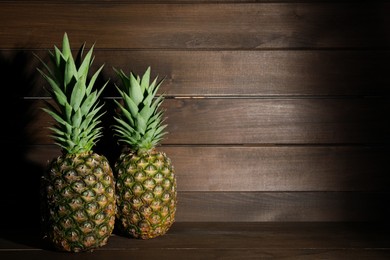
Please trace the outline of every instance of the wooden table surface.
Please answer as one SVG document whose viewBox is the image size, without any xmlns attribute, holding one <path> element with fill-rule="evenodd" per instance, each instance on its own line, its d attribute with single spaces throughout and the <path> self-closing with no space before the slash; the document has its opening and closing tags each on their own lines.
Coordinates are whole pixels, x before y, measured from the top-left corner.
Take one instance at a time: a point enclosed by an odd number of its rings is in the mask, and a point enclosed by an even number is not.
<svg viewBox="0 0 390 260">
<path fill-rule="evenodd" d="M 8 231 L 3 229 L 0 241 L 0 260 L 17 259 L 57 259 L 93 259 L 97 260 L 104 259 L 116 260 L 121 259 L 218 259 L 262 259 L 266 258 L 289 259 L 390 259 L 390 227 L 379 223 L 342 223 L 338 222 L 322 223 L 313 222 L 309 223 L 269 222 L 248 222 L 244 223 L 224 222 L 208 223 L 176 222 L 166 235 L 148 240 L 130 239 L 113 234 L 110 238 L 107 245 L 92 252 L 80 253 L 74 253 L 56 252 L 47 247 L 42 241 L 37 230 L 20 230 Z"/>
</svg>

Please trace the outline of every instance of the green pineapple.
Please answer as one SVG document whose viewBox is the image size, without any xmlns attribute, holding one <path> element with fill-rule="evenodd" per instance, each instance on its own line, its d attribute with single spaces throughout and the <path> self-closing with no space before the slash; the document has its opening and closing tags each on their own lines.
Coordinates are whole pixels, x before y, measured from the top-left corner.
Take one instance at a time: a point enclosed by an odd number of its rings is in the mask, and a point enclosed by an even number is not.
<svg viewBox="0 0 390 260">
<path fill-rule="evenodd" d="M 99 118 L 104 114 L 100 112 L 102 107 L 98 99 L 107 83 L 98 91 L 93 89 L 96 80 L 103 66 L 98 69 L 88 82 L 87 77 L 88 73 L 93 61 L 93 45 L 83 58 L 84 44 L 80 50 L 75 63 L 73 59 L 67 33 L 63 35 L 62 51 L 54 45 L 54 53 L 49 50 L 49 55 L 53 64 L 52 68 L 41 60 L 47 72 L 38 69 L 50 86 L 49 92 L 55 105 L 47 103 L 47 108 L 41 108 L 55 119 L 56 124 L 50 127 L 56 144 L 62 149 L 62 155 L 51 160 L 46 173 L 42 180 L 43 206 L 43 223 L 45 236 L 57 250 L 73 252 L 90 251 L 106 244 L 114 228 L 116 206 L 115 195 L 115 184 L 112 170 L 105 156 L 94 153 L 92 149 L 102 134 L 102 129 Z"/>
<path fill-rule="evenodd" d="M 166 133 L 162 118 L 163 112 L 159 108 L 164 98 L 163 94 L 156 98 L 157 91 L 164 80 L 157 82 L 157 77 L 150 83 L 150 66 L 141 78 L 131 72 L 128 76 L 122 71 L 114 69 L 121 80 L 121 86 L 117 88 L 124 103 L 115 100 L 120 112 L 113 127 L 115 134 L 126 147 L 122 152 L 115 164 L 117 202 L 118 209 L 117 216 L 117 223 L 120 231 L 125 235 L 136 238 L 147 239 L 156 237 L 165 234 L 174 222 L 177 202 L 176 179 L 171 161 L 164 152 L 158 151 L 156 147 Z"/>
</svg>

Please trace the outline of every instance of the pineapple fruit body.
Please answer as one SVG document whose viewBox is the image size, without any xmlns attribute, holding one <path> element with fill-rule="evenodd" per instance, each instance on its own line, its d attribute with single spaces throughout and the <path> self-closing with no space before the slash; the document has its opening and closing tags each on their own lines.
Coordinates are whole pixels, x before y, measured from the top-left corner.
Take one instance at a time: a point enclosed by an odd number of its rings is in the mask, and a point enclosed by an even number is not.
<svg viewBox="0 0 390 260">
<path fill-rule="evenodd" d="M 151 70 L 149 66 L 142 77 L 131 72 L 127 74 L 120 70 L 115 70 L 123 83 L 116 87 L 122 99 L 121 101 L 114 100 L 120 111 L 115 119 L 116 123 L 113 127 L 119 142 L 130 148 L 120 155 L 115 165 L 117 202 L 118 211 L 117 216 L 119 230 L 126 235 L 137 238 L 146 239 L 153 238 L 165 234 L 174 222 L 177 201 L 176 184 L 176 179 L 171 161 L 163 152 L 157 151 L 156 147 L 167 133 L 165 129 L 167 125 L 163 124 L 163 111 L 159 109 L 164 99 L 164 95 L 156 96 L 158 90 L 163 81 L 157 81 L 157 76 L 154 80 L 150 80 Z"/>
<path fill-rule="evenodd" d="M 49 85 L 48 91 L 52 100 L 43 110 L 49 114 L 56 122 L 49 128 L 52 132 L 52 137 L 62 152 L 61 156 L 52 160 L 47 171 L 43 177 L 43 225 L 46 237 L 57 250 L 75 252 L 90 251 L 105 244 L 114 227 L 116 206 L 115 193 L 115 185 L 112 169 L 104 156 L 94 153 L 93 148 L 102 135 L 101 118 L 103 114 L 99 98 L 107 83 L 107 82 L 99 89 L 95 89 L 95 83 L 103 65 L 90 78 L 88 75 L 94 59 L 93 55 L 94 45 L 89 50 L 84 57 L 83 52 L 85 43 L 74 60 L 67 33 L 63 37 L 62 50 L 55 46 L 54 51 L 49 53 L 51 66 L 38 57 L 44 65 L 44 70 L 38 69 Z"/>
<path fill-rule="evenodd" d="M 44 206 L 43 219 L 45 235 L 53 246 L 60 251 L 78 252 L 87 251 L 91 251 L 106 244 L 114 228 L 116 204 L 115 203 L 115 186 L 113 174 L 107 159 L 104 156 L 91 152 L 74 155 L 65 154 L 53 159 L 49 165 L 47 173 L 43 178 Z"/>
<path fill-rule="evenodd" d="M 147 239 L 153 238 L 165 234 L 173 224 L 175 217 L 177 199 L 176 186 L 176 179 L 171 161 L 164 153 L 153 149 L 148 151 L 128 152 L 122 153 L 115 165 L 115 170 L 118 174 L 116 183 L 118 212 L 117 213 L 117 222 L 119 230 L 124 234 L 134 238 Z"/>
</svg>

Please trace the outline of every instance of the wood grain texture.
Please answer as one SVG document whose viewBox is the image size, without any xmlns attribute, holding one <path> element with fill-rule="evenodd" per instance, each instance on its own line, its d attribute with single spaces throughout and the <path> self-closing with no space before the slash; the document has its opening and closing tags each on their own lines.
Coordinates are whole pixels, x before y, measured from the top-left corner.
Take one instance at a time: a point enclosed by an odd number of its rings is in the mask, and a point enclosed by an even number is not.
<svg viewBox="0 0 390 260">
<path fill-rule="evenodd" d="M 153 260 L 160 257 L 168 258 L 174 260 L 179 260 L 184 259 L 188 260 L 211 259 L 226 259 L 233 260 L 271 258 L 296 259 L 297 258 L 310 260 L 314 258 L 323 259 L 337 259 L 388 260 L 390 254 L 388 249 L 353 249 L 349 250 L 343 249 L 263 249 L 247 249 L 227 248 L 205 249 L 201 248 L 197 249 L 191 248 L 180 249 L 172 248 L 160 248 L 158 249 L 152 249 L 144 250 L 140 249 L 100 250 L 90 254 L 80 254 L 72 255 L 72 259 L 93 260 L 126 259 L 130 257 L 146 260 Z M 50 251 L 19 250 L 13 251 L 4 251 L 0 252 L 1 259 L 26 259 L 27 257 L 31 260 L 51 259 L 64 260 L 69 259 L 68 255 Z"/>
<path fill-rule="evenodd" d="M 314 147 L 300 146 L 255 147 L 219 146 L 163 146 L 158 148 L 165 152 L 170 157 L 175 168 L 179 191 L 214 191 L 218 192 L 229 191 L 329 191 L 386 191 L 390 185 L 388 158 L 389 150 L 383 147 L 349 146 L 318 146 Z M 47 161 L 60 155 L 59 147 L 52 145 L 26 147 L 24 158 L 26 163 L 36 166 L 41 172 L 32 173 L 33 166 L 28 174 L 40 175 L 47 164 Z M 112 160 L 112 166 L 118 154 L 113 155 L 111 150 L 98 149 L 100 152 Z"/>
<path fill-rule="evenodd" d="M 175 223 L 166 235 L 155 239 L 147 240 L 130 239 L 116 235 L 111 236 L 107 245 L 91 253 L 79 254 L 67 254 L 55 252 L 42 243 L 41 239 L 34 229 L 28 229 L 28 233 L 20 237 L 21 231 L 5 232 L 0 239 L 0 258 L 5 259 L 63 259 L 127 259 L 131 258 L 150 259 L 162 258 L 177 259 L 266 259 L 270 258 L 295 259 L 379 259 L 386 259 L 390 256 L 389 245 L 389 231 L 385 226 L 362 223 L 244 223 L 198 223 L 191 222 L 187 223 Z"/>
<path fill-rule="evenodd" d="M 319 96 L 342 96 L 346 98 L 357 96 L 381 96 L 389 94 L 390 78 L 386 77 L 390 63 L 390 51 L 322 50 L 290 50 L 286 51 L 276 50 L 236 51 L 226 50 L 222 51 L 164 50 L 95 50 L 95 59 L 93 71 L 105 63 L 105 67 L 100 78 L 100 85 L 107 80 L 111 80 L 104 94 L 106 96 L 118 96 L 113 84 L 118 82 L 118 78 L 111 67 L 122 69 L 127 73 L 131 71 L 141 75 L 148 66 L 152 66 L 152 77 L 158 76 L 165 79 L 160 91 L 171 97 L 191 96 L 196 97 L 210 96 L 231 97 L 279 97 L 292 96 L 296 97 Z M 48 85 L 37 72 L 36 67 L 43 68 L 32 54 L 34 53 L 48 62 L 47 51 L 19 50 L 2 50 L 0 54 L 1 77 L 13 83 L 18 89 L 10 89 L 6 91 L 18 91 L 18 95 L 26 97 L 48 96 L 43 87 Z"/>
<path fill-rule="evenodd" d="M 198 100 L 171 100 L 166 101 L 168 131 L 171 133 L 164 143 L 175 144 L 183 143 L 196 144 L 250 144 L 254 143 L 273 144 L 299 144 L 354 143 L 381 143 L 386 139 L 390 130 L 387 125 L 388 119 L 382 115 L 387 114 L 390 108 L 388 102 L 375 99 L 350 99 L 346 100 L 328 99 L 205 99 Z"/>
<path fill-rule="evenodd" d="M 205 3 L 183 4 L 138 4 L 122 2 L 105 2 L 99 1 L 94 3 L 86 2 L 75 3 L 51 2 L 43 5 L 39 2 L 0 2 L 0 48 L 46 48 L 60 42 L 63 32 L 67 31 L 76 43 L 81 43 L 86 40 L 98 42 L 101 48 L 181 49 L 247 49 L 270 48 L 383 48 L 389 46 L 389 33 L 385 29 L 390 23 L 389 19 L 385 18 L 389 7 L 389 3 L 357 3 L 353 4 L 339 3 L 283 3 L 209 4 Z"/>
<path fill-rule="evenodd" d="M 288 234 L 280 239 L 283 246 L 294 240 L 298 247 L 282 247 L 273 237 L 273 231 L 268 230 L 263 238 L 261 234 L 248 232 L 253 222 L 387 221 L 390 214 L 388 209 L 390 177 L 388 164 L 390 135 L 389 69 L 390 65 L 390 1 L 356 1 L 352 3 L 329 0 L 322 1 L 190 0 L 167 0 L 123 1 L 119 0 L 75 1 L 22 0 L 18 1 L 0 1 L 0 77 L 3 81 L 0 108 L 3 112 L 0 142 L 7 152 L 0 160 L 2 165 L 12 166 L 13 172 L 4 172 L 1 204 L 8 214 L 2 214 L 1 226 L 36 226 L 39 221 L 39 181 L 47 160 L 59 154 L 46 128 L 54 121 L 40 109 L 47 98 L 44 88 L 45 83 L 35 69 L 39 64 L 33 53 L 47 60 L 47 50 L 60 45 L 63 33 L 68 32 L 75 51 L 84 41 L 89 46 L 96 42 L 94 69 L 104 63 L 105 68 L 97 83 L 110 82 L 103 97 L 108 113 L 103 117 L 104 135 L 95 150 L 107 155 L 112 162 L 120 150 L 109 129 L 113 114 L 112 99 L 117 97 L 114 86 L 117 80 L 111 67 L 141 73 L 151 64 L 153 76 L 160 75 L 165 78 L 161 91 L 167 94 L 165 105 L 169 135 L 161 147 L 173 160 L 178 178 L 179 200 L 177 218 L 179 222 L 212 222 L 197 229 L 185 226 L 177 231 L 182 237 L 167 241 L 181 246 L 160 245 L 148 251 L 137 245 L 133 249 L 127 241 L 116 240 L 113 247 L 100 251 L 97 259 L 111 258 L 114 251 L 119 258 L 133 254 L 151 257 L 158 255 L 215 258 L 239 259 L 271 256 L 284 257 L 350 259 L 360 258 L 375 259 L 388 258 L 388 241 L 368 234 L 366 244 L 359 240 L 356 231 L 345 236 L 347 243 L 337 243 L 340 233 L 321 230 L 298 235 L 284 230 Z M 26 257 L 40 259 L 53 255 L 26 240 L 28 250 L 16 245 L 0 252 L 0 258 Z M 250 222 L 243 233 L 232 232 L 221 223 Z M 328 240 L 322 244 L 321 231 L 326 233 Z M 232 247 L 241 237 L 245 238 L 236 247 Z M 253 246 L 252 251 L 247 251 L 244 245 Z"/>
<path fill-rule="evenodd" d="M 389 191 L 379 192 L 281 192 L 276 191 L 266 192 L 230 192 L 226 191 L 220 192 L 203 192 L 178 191 L 178 204 L 175 218 L 177 222 L 329 222 L 386 222 L 390 216 L 389 208 L 384 206 L 390 199 Z M 14 196 L 8 198 L 3 196 L 0 201 L 4 208 L 8 208 L 7 214 L 3 214 L 1 218 L 2 222 L 1 226 L 15 226 L 19 225 L 39 227 L 40 214 L 39 207 L 40 203 L 39 190 L 35 189 L 26 194 L 22 191 Z M 18 206 L 28 198 L 28 202 L 22 207 Z M 29 212 L 29 216 L 26 220 L 25 212 Z M 30 185 L 34 183 L 30 181 Z"/>
<path fill-rule="evenodd" d="M 381 144 L 387 140 L 390 134 L 389 119 L 385 115 L 389 113 L 390 107 L 388 100 L 379 98 L 333 99 L 290 99 L 166 99 L 164 105 L 168 134 L 162 144 L 207 144 L 211 145 L 220 144 L 374 144 Z M 24 104 L 28 109 L 29 116 L 24 129 L 18 128 L 18 118 L 12 117 L 9 122 L 11 126 L 9 135 L 4 135 L 2 142 L 11 142 L 20 143 L 19 137 L 20 131 L 28 134 L 27 139 L 32 144 L 51 144 L 50 132 L 47 128 L 54 122 L 47 114 L 39 109 L 46 105 L 39 100 L 24 100 Z M 103 119 L 103 126 L 109 129 L 112 118 L 110 114 Z M 107 103 L 114 101 L 108 99 Z"/>
<path fill-rule="evenodd" d="M 337 222 L 376 221 L 387 221 L 390 215 L 389 208 L 383 206 L 389 199 L 390 192 L 178 192 L 177 221 L 232 222 L 264 222 L 274 221 L 278 222 L 333 221 Z"/>
</svg>

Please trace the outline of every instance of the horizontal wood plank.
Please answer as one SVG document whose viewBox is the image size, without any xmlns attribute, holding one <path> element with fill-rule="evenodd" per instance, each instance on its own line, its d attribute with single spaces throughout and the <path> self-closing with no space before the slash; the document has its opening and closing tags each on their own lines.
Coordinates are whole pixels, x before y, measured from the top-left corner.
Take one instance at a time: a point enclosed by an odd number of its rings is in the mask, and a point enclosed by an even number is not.
<svg viewBox="0 0 390 260">
<path fill-rule="evenodd" d="M 390 198 L 390 192 L 271 192 L 190 192 L 178 191 L 178 204 L 175 218 L 177 222 L 330 222 L 368 222 L 387 221 L 390 216 L 390 209 L 385 206 Z M 24 226 L 39 225 L 40 214 L 39 209 L 40 204 L 38 187 L 35 191 L 25 194 L 18 189 L 19 194 L 1 196 L 0 201 L 7 212 L 1 216 L 2 222 L 1 226 L 11 226 L 20 225 Z M 28 212 L 28 219 L 24 216 Z"/>
<path fill-rule="evenodd" d="M 363 223 L 230 223 L 190 223 L 176 222 L 164 236 L 149 240 L 135 240 L 113 234 L 107 244 L 91 253 L 73 254 L 59 253 L 52 250 L 45 245 L 35 230 L 27 229 L 28 232 L 17 230 L 10 232 L 5 232 L 0 239 L 0 258 L 5 259 L 70 259 L 125 259 L 129 258 L 154 259 L 158 258 L 183 259 L 260 259 L 266 258 L 301 259 L 386 259 L 390 256 L 389 245 L 389 232 L 384 226 Z"/>
<path fill-rule="evenodd" d="M 136 258 L 146 260 L 154 260 L 161 257 L 168 258 L 172 260 L 180 260 L 184 259 L 188 260 L 211 259 L 225 259 L 234 260 L 267 258 L 300 259 L 335 259 L 388 260 L 390 256 L 389 249 L 353 249 L 349 250 L 343 249 L 263 249 L 233 249 L 229 248 L 217 249 L 198 249 L 190 248 L 188 249 L 164 248 L 158 249 L 132 249 L 110 250 L 101 250 L 88 254 L 71 254 L 72 259 L 89 260 L 98 260 L 121 259 Z M 5 260 L 12 259 L 21 259 L 38 260 L 47 259 L 66 260 L 71 257 L 67 254 L 61 254 L 51 251 L 21 250 L 19 251 L 0 251 L 0 257 Z"/>
<path fill-rule="evenodd" d="M 140 4 L 121 2 L 105 2 L 99 1 L 93 4 L 87 2 L 77 3 L 51 2 L 43 5 L 39 2 L 0 2 L 0 48 L 46 48 L 60 42 L 63 32 L 68 32 L 76 44 L 86 41 L 97 42 L 100 48 L 142 48 L 155 49 L 159 48 L 170 49 L 174 48 L 213 49 L 304 48 L 382 48 L 389 47 L 389 32 L 385 29 L 390 25 L 390 20 L 386 18 L 389 13 L 389 3 L 373 3 L 369 4 L 359 3 L 281 3 L 209 4 L 205 3 L 185 4 Z"/>
<path fill-rule="evenodd" d="M 387 76 L 387 69 L 390 65 L 390 51 L 352 51 L 342 50 L 338 51 L 322 50 L 293 50 L 281 51 L 277 50 L 259 51 L 155 51 L 126 51 L 119 50 L 96 52 L 96 64 L 106 64 L 105 77 L 111 79 L 111 83 L 118 83 L 117 76 L 112 72 L 111 67 L 120 68 L 127 72 L 132 71 L 140 75 L 150 65 L 154 74 L 165 78 L 161 91 L 169 96 L 292 96 L 330 96 L 334 95 L 347 96 L 365 95 L 369 96 L 386 95 L 390 94 L 388 87 L 390 81 Z M 106 96 L 112 95 L 117 96 L 116 92 L 110 91 Z"/>
<path fill-rule="evenodd" d="M 256 143 L 269 144 L 294 144 L 365 143 L 380 143 L 387 139 L 390 129 L 387 125 L 388 118 L 383 116 L 389 112 L 390 107 L 387 100 L 369 99 L 353 99 L 349 100 L 331 99 L 201 99 L 185 100 L 168 100 L 165 105 L 169 135 L 165 140 L 165 144 L 252 144 Z"/>
<path fill-rule="evenodd" d="M 390 185 L 388 158 L 389 150 L 383 147 L 331 146 L 308 147 L 304 146 L 261 147 L 189 146 L 163 146 L 158 149 L 167 153 L 173 163 L 178 182 L 178 191 L 319 191 L 386 191 Z M 47 165 L 47 161 L 60 155 L 59 148 L 53 145 L 47 146 L 34 146 L 25 148 L 25 157 L 26 164 L 35 165 L 38 172 L 33 172 L 33 166 L 28 173 L 37 176 L 41 175 Z M 98 151 L 107 156 L 112 162 L 112 166 L 118 155 L 99 147 Z M 12 159 L 5 158 L 7 162 Z"/>
<path fill-rule="evenodd" d="M 153 77 L 158 76 L 165 79 L 160 91 L 171 97 L 181 97 L 192 96 L 196 97 L 209 96 L 235 97 L 240 96 L 248 97 L 266 96 L 277 97 L 294 96 L 298 97 L 315 96 L 368 96 L 389 95 L 390 78 L 385 76 L 390 65 L 390 51 L 332 51 L 328 50 L 316 51 L 312 50 L 308 51 L 297 50 L 293 51 L 178 51 L 143 50 L 98 50 L 94 52 L 96 59 L 94 63 L 93 72 L 102 64 L 106 64 L 96 87 L 102 86 L 106 80 L 110 80 L 109 84 L 104 93 L 106 97 L 119 96 L 113 85 L 120 82 L 112 67 L 122 69 L 127 73 L 133 71 L 138 74 L 142 74 L 147 67 L 151 65 Z M 43 88 L 48 86 L 35 68 L 44 68 L 33 55 L 33 52 L 48 62 L 48 55 L 47 51 L 16 50 L 0 51 L 0 59 L 1 77 L 8 82 L 12 82 L 13 87 L 5 90 L 4 96 L 38 97 L 47 95 Z"/>
<path fill-rule="evenodd" d="M 382 144 L 388 140 L 390 129 L 388 116 L 390 108 L 388 99 L 376 98 L 369 98 L 363 99 L 358 98 L 354 99 L 166 99 L 164 105 L 168 134 L 163 144 L 206 144 L 210 145 L 221 144 L 368 144 L 373 143 Z M 54 123 L 50 116 L 41 110 L 45 105 L 42 100 L 24 100 L 19 108 L 20 115 L 8 114 L 6 121 L 9 125 L 2 137 L 2 143 L 11 143 L 52 144 L 48 127 Z M 108 142 L 116 142 L 109 131 L 110 126 L 113 122 L 111 110 L 107 107 L 108 112 L 103 119 L 103 126 L 107 129 L 106 137 Z M 113 100 L 107 100 L 108 106 L 113 104 Z M 20 139 L 21 135 L 28 140 Z"/>
<path fill-rule="evenodd" d="M 319 222 L 326 221 L 337 222 L 349 222 L 366 221 L 370 222 L 387 221 L 390 216 L 389 208 L 384 206 L 390 200 L 389 192 L 178 192 L 178 204 L 175 218 L 177 222 L 293 222 Z M 24 226 L 39 225 L 40 214 L 39 209 L 40 203 L 39 196 L 35 196 L 40 192 L 36 190 L 27 194 L 22 193 L 12 196 L 1 198 L 0 202 L 7 210 L 7 214 L 2 215 L 2 227 L 20 225 Z M 25 212 L 29 212 L 29 219 L 25 218 Z M 26 205 L 26 198 L 29 199 Z"/>
<path fill-rule="evenodd" d="M 178 192 L 177 221 L 224 222 L 251 222 L 276 221 L 285 222 L 326 221 L 345 222 L 368 221 L 387 221 L 390 216 L 389 208 L 384 206 L 390 198 L 388 192 Z"/>
</svg>

